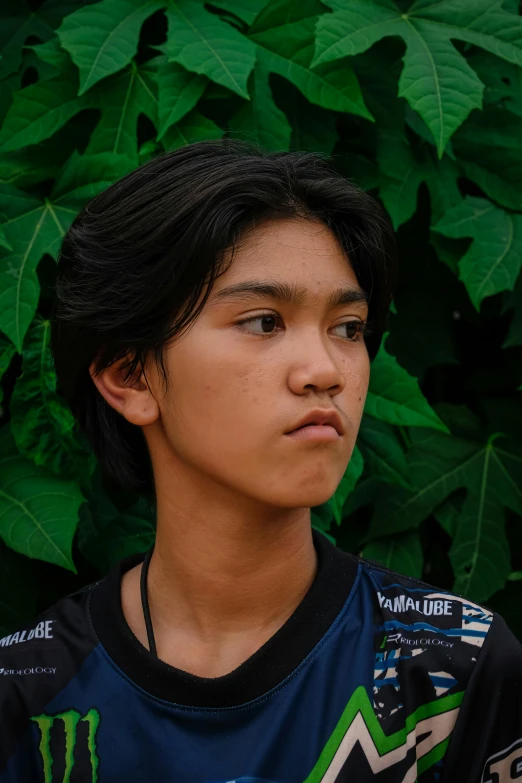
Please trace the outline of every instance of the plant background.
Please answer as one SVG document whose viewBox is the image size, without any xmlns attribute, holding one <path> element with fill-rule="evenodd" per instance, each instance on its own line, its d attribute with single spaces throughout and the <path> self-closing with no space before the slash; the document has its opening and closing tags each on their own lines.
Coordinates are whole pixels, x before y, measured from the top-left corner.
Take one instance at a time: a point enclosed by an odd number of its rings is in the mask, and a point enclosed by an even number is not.
<svg viewBox="0 0 522 783">
<path fill-rule="evenodd" d="M 397 231 L 401 274 L 383 347 L 372 366 L 370 388 L 358 442 L 347 472 L 332 500 L 313 510 L 313 522 L 345 549 L 469 597 L 499 611 L 522 639 L 522 186 L 522 24 L 518 0 L 214 0 L 100 0 L 3 0 L 0 17 L 0 634 L 7 633 L 67 593 L 103 575 L 113 562 L 152 543 L 154 509 L 108 482 L 57 393 L 49 347 L 49 320 L 57 255 L 63 235 L 83 203 L 118 178 L 158 154 L 198 140 L 228 136 L 256 140 L 269 150 L 313 150 L 332 154 L 339 169 L 382 201 Z"/>
</svg>

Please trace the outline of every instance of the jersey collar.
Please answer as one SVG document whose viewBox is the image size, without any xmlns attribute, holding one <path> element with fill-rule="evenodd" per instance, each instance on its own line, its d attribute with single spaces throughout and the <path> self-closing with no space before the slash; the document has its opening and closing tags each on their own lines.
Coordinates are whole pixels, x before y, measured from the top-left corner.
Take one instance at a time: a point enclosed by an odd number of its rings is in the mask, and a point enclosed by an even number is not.
<svg viewBox="0 0 522 783">
<path fill-rule="evenodd" d="M 276 633 L 251 656 L 232 672 L 216 678 L 204 678 L 178 669 L 156 658 L 141 644 L 128 625 L 122 610 L 120 588 L 122 575 L 143 560 L 144 553 L 126 558 L 113 568 L 106 578 L 95 584 L 91 595 L 90 608 L 91 620 L 98 639 L 118 667 L 135 683 L 153 696 L 182 705 L 205 708 L 233 707 L 244 704 L 265 694 L 278 685 L 298 667 L 323 637 L 341 611 L 353 588 L 358 568 L 358 559 L 335 547 L 325 536 L 314 530 L 313 537 L 318 559 L 318 566 L 316 576 L 310 588 L 291 616 Z"/>
</svg>

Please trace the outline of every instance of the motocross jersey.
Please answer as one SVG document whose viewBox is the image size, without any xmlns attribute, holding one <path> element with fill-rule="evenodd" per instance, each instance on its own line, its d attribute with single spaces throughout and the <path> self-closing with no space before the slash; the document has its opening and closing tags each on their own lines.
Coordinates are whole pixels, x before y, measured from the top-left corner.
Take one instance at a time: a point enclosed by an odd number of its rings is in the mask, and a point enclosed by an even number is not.
<svg viewBox="0 0 522 783">
<path fill-rule="evenodd" d="M 204 678 L 182 671 L 156 658 L 132 633 L 122 611 L 120 588 L 122 574 L 143 560 L 144 554 L 125 558 L 104 578 L 58 601 L 32 624 L 0 640 L 0 783 L 143 783 L 352 783 L 504 783 L 522 778 L 522 648 L 500 615 L 463 597 L 398 574 L 340 550 L 323 535 L 313 531 L 319 567 L 311 587 L 290 618 L 263 646 L 231 673 L 215 678 Z"/>
</svg>

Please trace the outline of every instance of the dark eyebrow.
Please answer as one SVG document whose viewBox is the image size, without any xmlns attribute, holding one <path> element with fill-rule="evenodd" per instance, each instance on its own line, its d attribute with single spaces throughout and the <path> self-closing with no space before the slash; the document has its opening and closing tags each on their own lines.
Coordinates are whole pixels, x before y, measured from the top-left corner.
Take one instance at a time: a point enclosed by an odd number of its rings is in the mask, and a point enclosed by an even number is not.
<svg viewBox="0 0 522 783">
<path fill-rule="evenodd" d="M 226 298 L 236 298 L 241 299 L 253 297 L 257 298 L 268 297 L 298 306 L 303 305 L 308 297 L 306 289 L 293 285 L 277 281 L 245 281 L 221 289 L 211 297 L 211 301 L 220 301 Z M 369 298 L 364 290 L 354 287 L 342 287 L 334 290 L 329 297 L 328 304 L 331 308 L 338 306 L 360 302 L 368 304 Z"/>
</svg>

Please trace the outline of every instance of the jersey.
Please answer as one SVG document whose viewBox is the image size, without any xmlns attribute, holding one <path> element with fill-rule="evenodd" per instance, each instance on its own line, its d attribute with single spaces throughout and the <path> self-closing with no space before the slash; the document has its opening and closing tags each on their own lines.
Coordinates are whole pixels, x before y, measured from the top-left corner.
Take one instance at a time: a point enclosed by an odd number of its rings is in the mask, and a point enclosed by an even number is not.
<svg viewBox="0 0 522 783">
<path fill-rule="evenodd" d="M 290 618 L 260 649 L 233 671 L 218 678 L 202 678 L 174 668 L 152 655 L 131 632 L 122 610 L 120 592 L 121 575 L 143 558 L 143 554 L 125 559 L 103 579 L 57 602 L 33 624 L 0 640 L 0 783 L 141 783 L 151 781 L 186 783 L 415 783 L 505 783 L 522 777 L 522 647 L 499 615 L 460 596 L 395 573 L 343 552 L 314 530 L 318 567 L 313 584 Z"/>
</svg>

